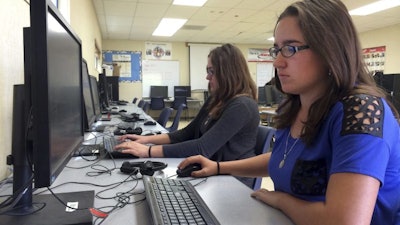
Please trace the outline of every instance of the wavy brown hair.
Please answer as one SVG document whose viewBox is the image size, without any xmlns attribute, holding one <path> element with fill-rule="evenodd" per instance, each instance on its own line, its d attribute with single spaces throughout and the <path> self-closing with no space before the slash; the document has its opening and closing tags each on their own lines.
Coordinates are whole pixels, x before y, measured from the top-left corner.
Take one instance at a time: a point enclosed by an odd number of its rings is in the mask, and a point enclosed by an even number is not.
<svg viewBox="0 0 400 225">
<path fill-rule="evenodd" d="M 358 94 L 362 93 L 385 98 L 386 100 L 386 94 L 382 89 L 378 88 L 372 76 L 368 71 L 363 60 L 361 47 L 355 27 L 345 5 L 339 0 L 305 0 L 296 2 L 287 7 L 279 17 L 277 23 L 285 17 L 296 17 L 306 43 L 323 61 L 329 72 L 326 77 L 330 83 L 330 87 L 321 96 L 309 109 L 307 121 L 304 121 L 304 128 L 301 137 L 306 144 L 310 145 L 319 131 L 320 125 L 327 116 L 331 108 L 337 101 L 350 94 Z M 275 119 L 277 128 L 285 128 L 290 126 L 295 120 L 301 105 L 300 99 L 298 95 L 287 94 L 287 99 L 282 103 L 278 109 L 278 115 Z M 390 102 L 388 101 L 397 119 L 399 115 Z"/>
<path fill-rule="evenodd" d="M 208 109 L 214 119 L 219 118 L 227 103 L 232 99 L 239 96 L 244 95 L 248 96 L 254 99 L 257 97 L 257 89 L 255 83 L 251 77 L 247 63 L 245 58 L 241 51 L 235 46 L 231 44 L 225 44 L 210 51 L 208 57 L 210 60 L 214 70 L 214 75 L 218 82 L 219 88 L 209 97 L 211 97 Z"/>
</svg>

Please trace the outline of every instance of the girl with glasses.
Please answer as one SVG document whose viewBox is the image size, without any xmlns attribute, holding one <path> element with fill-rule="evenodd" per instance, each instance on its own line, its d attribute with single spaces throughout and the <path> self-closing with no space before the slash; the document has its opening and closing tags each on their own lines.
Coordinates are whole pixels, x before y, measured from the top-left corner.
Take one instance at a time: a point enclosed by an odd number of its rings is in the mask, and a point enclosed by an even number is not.
<svg viewBox="0 0 400 225">
<path fill-rule="evenodd" d="M 297 225 L 345 225 L 368 225 L 396 225 L 400 224 L 400 145 L 399 114 L 386 97 L 385 92 L 378 88 L 366 68 L 356 30 L 347 9 L 340 0 L 303 0 L 288 6 L 280 16 L 275 28 L 275 45 L 270 50 L 278 76 L 278 85 L 287 97 L 279 107 L 274 121 L 277 128 L 276 139 L 272 152 L 247 159 L 228 162 L 214 162 L 199 156 L 190 157 L 180 164 L 179 169 L 191 163 L 200 163 L 203 169 L 192 173 L 196 177 L 214 175 L 220 173 L 241 176 L 270 176 L 274 183 L 274 191 L 262 189 L 254 192 L 251 196 L 282 211 Z"/>
</svg>

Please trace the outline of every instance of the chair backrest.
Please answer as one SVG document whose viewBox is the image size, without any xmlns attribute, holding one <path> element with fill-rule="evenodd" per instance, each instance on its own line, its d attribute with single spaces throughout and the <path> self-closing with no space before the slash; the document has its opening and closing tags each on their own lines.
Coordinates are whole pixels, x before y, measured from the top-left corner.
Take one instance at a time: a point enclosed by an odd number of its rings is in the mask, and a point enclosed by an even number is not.
<svg viewBox="0 0 400 225">
<path fill-rule="evenodd" d="M 150 109 L 155 110 L 160 110 L 165 108 L 165 104 L 164 99 L 163 97 L 151 97 L 150 104 Z"/>
<path fill-rule="evenodd" d="M 161 112 L 157 121 L 159 124 L 165 128 L 171 114 L 173 110 L 172 108 L 168 107 L 166 108 L 164 108 Z"/>
<path fill-rule="evenodd" d="M 184 105 L 185 110 L 187 107 L 187 97 L 185 96 L 176 96 L 175 95 L 174 100 L 172 104 L 172 108 L 176 110 L 178 110 L 178 108 L 179 108 L 181 104 L 185 104 Z"/>
<path fill-rule="evenodd" d="M 150 103 L 148 102 L 144 102 L 143 107 L 142 108 L 145 113 L 148 113 L 148 111 L 150 107 Z"/>
<path fill-rule="evenodd" d="M 176 131 L 178 128 L 181 115 L 183 110 L 185 106 L 184 104 L 181 104 L 178 108 L 175 115 L 174 119 L 171 126 L 167 128 L 166 129 L 170 132 Z"/>
<path fill-rule="evenodd" d="M 271 142 L 276 131 L 276 129 L 272 127 L 268 126 L 259 125 L 257 133 L 256 143 L 255 150 L 255 154 L 258 155 L 268 152 L 271 146 Z M 254 179 L 253 188 L 253 190 L 257 190 L 261 188 L 262 177 L 258 177 Z"/>
<path fill-rule="evenodd" d="M 143 108 L 144 102 L 143 98 L 142 100 L 141 98 L 138 104 L 138 107 Z"/>
<path fill-rule="evenodd" d="M 139 98 L 135 97 L 134 98 L 132 102 L 133 104 L 137 104 L 136 103 L 138 99 Z"/>
</svg>

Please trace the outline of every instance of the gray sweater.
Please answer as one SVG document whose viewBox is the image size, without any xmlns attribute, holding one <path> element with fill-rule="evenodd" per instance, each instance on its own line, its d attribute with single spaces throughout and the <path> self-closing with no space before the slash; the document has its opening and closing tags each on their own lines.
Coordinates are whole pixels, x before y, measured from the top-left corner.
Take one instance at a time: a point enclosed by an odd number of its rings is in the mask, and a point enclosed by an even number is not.
<svg viewBox="0 0 400 225">
<path fill-rule="evenodd" d="M 259 122 L 259 115 L 258 106 L 255 100 L 249 97 L 241 96 L 231 100 L 223 111 L 220 117 L 216 120 L 212 120 L 208 118 L 207 106 L 209 102 L 207 101 L 200 110 L 197 116 L 183 129 L 168 134 L 172 143 L 163 146 L 164 157 L 175 158 L 186 157 L 199 154 L 216 161 L 227 161 L 247 158 L 255 155 L 254 150 Z"/>
</svg>

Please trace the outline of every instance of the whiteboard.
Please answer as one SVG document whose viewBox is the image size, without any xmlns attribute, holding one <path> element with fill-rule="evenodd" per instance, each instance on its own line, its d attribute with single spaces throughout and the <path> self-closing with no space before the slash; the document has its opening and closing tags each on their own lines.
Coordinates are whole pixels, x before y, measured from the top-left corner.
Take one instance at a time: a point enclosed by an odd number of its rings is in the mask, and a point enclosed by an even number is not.
<svg viewBox="0 0 400 225">
<path fill-rule="evenodd" d="M 179 61 L 172 61 L 150 60 L 142 60 L 142 97 L 150 97 L 150 85 L 164 86 L 168 86 L 168 96 L 170 97 L 174 96 L 173 91 L 173 87 L 179 85 L 179 78 L 180 74 L 179 69 Z"/>
<path fill-rule="evenodd" d="M 201 89 L 207 90 L 208 88 L 208 80 L 206 80 L 206 70 L 208 59 L 208 55 L 212 49 L 216 48 L 217 47 L 222 45 L 220 44 L 199 44 L 189 43 L 189 48 L 190 52 L 189 54 L 190 76 L 190 85 L 192 90 Z"/>
<path fill-rule="evenodd" d="M 256 79 L 257 79 L 256 83 L 258 87 L 263 86 L 272 79 L 273 76 L 274 78 L 274 69 L 273 64 L 272 62 L 269 62 L 265 63 L 257 63 L 256 72 Z"/>
</svg>

